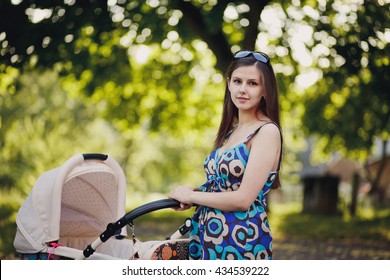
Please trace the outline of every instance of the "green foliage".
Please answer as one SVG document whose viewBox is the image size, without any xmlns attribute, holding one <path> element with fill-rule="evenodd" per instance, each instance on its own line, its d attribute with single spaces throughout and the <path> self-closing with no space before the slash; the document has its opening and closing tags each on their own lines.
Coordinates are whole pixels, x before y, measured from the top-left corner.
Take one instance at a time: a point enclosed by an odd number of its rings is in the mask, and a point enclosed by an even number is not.
<svg viewBox="0 0 390 280">
<path fill-rule="evenodd" d="M 97 115 L 93 108 L 84 103 L 79 99 L 73 98 L 61 89 L 58 77 L 55 72 L 37 72 L 26 75 L 19 75 L 10 68 L 7 73 L 2 75 L 4 81 L 9 80 L 9 84 L 4 84 L 0 90 L 1 142 L 0 159 L 2 163 L 0 174 L 2 181 L 1 188 L 16 188 L 23 192 L 28 193 L 38 176 L 45 171 L 57 167 L 74 154 L 91 150 L 104 150 L 111 138 L 108 132 L 106 137 L 102 137 L 104 131 L 96 133 L 95 127 L 111 132 L 104 124 L 102 120 L 96 119 Z"/>
<path fill-rule="evenodd" d="M 76 65 L 80 66 L 89 59 L 86 50 L 80 43 L 79 39 L 84 38 L 86 34 L 82 30 L 89 29 L 88 36 L 93 41 L 99 41 L 105 32 L 112 30 L 113 24 L 110 18 L 106 1 L 77 1 L 76 6 L 70 1 L 38 1 L 29 0 L 27 1 L 2 1 L 0 8 L 2 14 L 1 21 L 1 32 L 4 32 L 3 41 L 7 42 L 2 51 L 1 55 L 4 59 L 12 61 L 14 66 L 20 67 L 31 62 L 31 56 L 36 56 L 41 66 L 46 67 L 50 67 L 57 62 L 66 62 L 70 61 Z"/>
<path fill-rule="evenodd" d="M 73 83 L 69 80 L 64 82 L 64 88 L 76 90 L 70 94 L 63 90 L 55 73 L 45 72 L 19 76 L 15 73 L 14 80 L 10 79 L 10 74 L 4 74 L 2 81 L 10 80 L 9 85 L 3 87 L 2 93 L 1 114 L 2 147 L 0 157 L 3 164 L 0 173 L 2 180 L 1 188 L 17 188 L 25 194 L 31 189 L 39 175 L 48 170 L 62 165 L 68 158 L 77 153 L 95 152 L 108 153 L 120 162 L 128 178 L 129 192 L 168 192 L 171 185 L 184 181 L 188 184 L 201 184 L 204 176 L 201 164 L 208 151 L 210 142 L 214 140 L 214 132 L 207 132 L 206 125 L 211 126 L 206 110 L 196 118 L 196 106 L 204 106 L 207 99 L 189 97 L 189 102 L 185 102 L 180 111 L 181 116 L 176 118 L 170 117 L 171 112 L 166 112 L 167 123 L 158 134 L 148 127 L 148 121 L 130 123 L 125 116 L 126 123 L 113 112 L 121 113 L 115 107 L 111 116 L 105 116 L 112 124 L 100 119 L 100 114 L 108 114 L 100 104 L 102 100 L 95 101 L 77 94 L 77 83 Z M 163 118 L 157 114 L 159 110 L 151 108 L 145 113 L 142 101 L 138 107 L 133 103 L 134 108 L 140 111 L 147 121 L 147 116 Z M 158 96 L 139 94 L 157 105 L 159 101 L 154 100 Z M 164 99 L 171 92 L 162 90 L 155 93 Z M 19 89 L 12 94 L 12 89 L 16 84 Z M 210 107 L 210 114 L 214 115 L 215 107 Z M 123 108 L 123 112 L 129 114 L 134 113 Z M 212 93 L 208 98 L 217 98 Z M 169 132 L 176 128 L 175 135 Z M 103 108 L 100 112 L 97 108 Z"/>
<path fill-rule="evenodd" d="M 2 1 L 1 8 L 0 41 L 3 47 L 0 56 L 4 81 L 13 80 L 7 87 L 7 102 L 18 104 L 4 109 L 2 117 L 2 139 L 13 126 L 12 115 L 18 116 L 25 109 L 13 95 L 20 96 L 14 67 L 27 73 L 34 68 L 54 69 L 63 79 L 62 89 L 69 97 L 96 111 L 72 108 L 72 112 L 89 112 L 89 116 L 76 116 L 77 120 L 87 119 L 84 126 L 93 118 L 104 118 L 103 126 L 122 140 L 117 149 L 121 163 L 139 178 L 143 176 L 158 178 L 151 176 L 152 170 L 175 170 L 173 162 L 184 162 L 184 153 L 176 153 L 189 147 L 183 144 L 189 131 L 198 130 L 196 138 L 217 126 L 223 85 L 220 72 L 225 70 L 231 58 L 231 53 L 239 48 L 257 48 L 270 53 L 278 78 L 281 97 L 283 128 L 286 141 L 286 174 L 299 171 L 294 154 L 304 148 L 302 138 L 315 133 L 322 135 L 323 148 L 329 153 L 335 151 L 360 151 L 367 155 L 376 136 L 387 137 L 389 112 L 386 92 L 384 86 L 388 80 L 388 50 L 384 32 L 388 26 L 388 4 L 376 1 L 366 1 L 361 5 L 346 1 L 295 1 L 291 2 L 247 1 L 172 1 L 68 1 L 63 2 L 43 1 Z M 149 156 L 150 168 L 144 163 L 142 168 L 129 167 L 143 157 L 139 141 L 144 139 L 158 150 L 170 151 L 164 142 L 159 142 L 156 135 L 166 139 L 177 139 L 171 154 L 157 160 Z M 40 139 L 57 121 L 64 123 L 65 116 L 53 117 L 51 122 L 27 120 Z M 4 166 L 2 180 L 11 186 L 16 182 L 9 175 L 11 167 Z M 194 146 L 204 152 L 208 143 L 212 141 L 211 135 L 207 140 Z M 137 185 L 142 187 L 150 181 L 142 178 Z M 18 19 L 19 25 L 12 24 L 14 18 Z M 305 87 L 312 84 L 319 79 L 311 89 Z M 179 169 L 183 177 L 189 176 Z M 301 80 L 307 84 L 302 89 Z M 50 99 L 48 92 L 44 99 Z M 34 128 L 40 124 L 41 130 Z M 172 155 L 180 155 L 180 160 Z M 14 161 L 21 156 L 13 156 Z M 156 180 L 152 185 L 159 185 Z"/>
<path fill-rule="evenodd" d="M 202 165 L 204 159 L 209 151 L 209 144 L 213 139 L 214 135 L 210 133 L 204 134 L 202 138 L 200 133 L 187 133 L 186 135 L 174 137 L 170 135 L 161 133 L 159 136 L 140 131 L 138 132 L 134 131 L 124 146 L 123 152 L 118 158 L 127 176 L 128 188 L 128 193 L 137 192 L 144 194 L 158 193 L 165 194 L 169 192 L 172 186 L 180 184 L 191 185 L 199 185 L 204 183 L 205 177 Z M 209 137 L 204 135 L 210 135 Z"/>
<path fill-rule="evenodd" d="M 337 149 L 345 154 L 353 152 L 365 152 L 365 157 L 368 156 L 376 138 L 389 139 L 390 123 L 389 119 L 390 115 L 390 96 L 386 87 L 390 83 L 389 60 L 390 50 L 388 46 L 389 41 L 384 36 L 390 25 L 388 20 L 390 16 L 389 3 L 365 0 L 363 5 L 342 3 L 335 1 L 328 1 L 322 16 L 316 22 L 317 30 L 314 34 L 313 51 L 320 46 L 323 50 L 317 59 L 316 65 L 322 72 L 323 78 L 319 80 L 315 86 L 309 90 L 305 96 L 306 112 L 302 120 L 311 134 L 317 133 L 328 138 L 328 143 L 325 148 L 329 151 Z"/>
</svg>

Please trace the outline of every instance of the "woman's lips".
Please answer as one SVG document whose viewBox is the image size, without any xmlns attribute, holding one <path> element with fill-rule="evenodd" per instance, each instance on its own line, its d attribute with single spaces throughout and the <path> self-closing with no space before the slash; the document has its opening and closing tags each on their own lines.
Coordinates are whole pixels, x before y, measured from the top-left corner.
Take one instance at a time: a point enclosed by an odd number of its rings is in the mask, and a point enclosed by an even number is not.
<svg viewBox="0 0 390 280">
<path fill-rule="evenodd" d="M 250 99 L 243 97 L 237 97 L 237 100 L 241 102 L 244 102 Z"/>
</svg>

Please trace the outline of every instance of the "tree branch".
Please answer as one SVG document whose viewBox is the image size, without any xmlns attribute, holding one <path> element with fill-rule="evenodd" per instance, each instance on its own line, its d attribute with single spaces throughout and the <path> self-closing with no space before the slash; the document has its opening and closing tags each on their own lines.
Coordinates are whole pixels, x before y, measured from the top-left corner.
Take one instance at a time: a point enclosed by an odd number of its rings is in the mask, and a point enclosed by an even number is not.
<svg viewBox="0 0 390 280">
<path fill-rule="evenodd" d="M 190 1 L 178 0 L 175 3 L 176 8 L 183 12 L 183 23 L 190 28 L 197 36 L 207 43 L 209 47 L 217 58 L 216 68 L 221 72 L 225 72 L 231 60 L 232 53 L 231 52 L 231 47 L 222 29 L 223 19 L 222 17 L 217 19 L 214 21 L 220 25 L 212 29 L 207 26 L 205 19 L 200 10 Z M 242 44 L 242 48 L 249 49 L 254 49 L 259 31 L 259 22 L 261 13 L 266 5 L 268 5 L 271 0 L 260 1 L 258 0 L 251 0 L 246 2 L 250 9 L 247 15 L 249 22 L 249 26 L 244 29 L 245 35 Z M 226 6 L 226 3 L 216 4 L 218 5 L 222 5 Z M 221 12 L 221 17 L 224 15 Z"/>
<path fill-rule="evenodd" d="M 243 43 L 243 48 L 248 49 L 254 49 L 259 32 L 260 32 L 259 27 L 260 16 L 266 5 L 268 5 L 271 0 L 260 1 L 258 0 L 251 0 L 246 2 L 247 4 L 250 8 L 250 10 L 248 14 L 249 25 L 245 30 L 245 37 Z"/>
<path fill-rule="evenodd" d="M 186 25 L 198 36 L 205 42 L 207 43 L 209 47 L 217 58 L 217 69 L 221 71 L 221 72 L 226 71 L 227 63 L 231 57 L 231 53 L 229 44 L 222 30 L 222 25 L 223 19 L 217 19 L 215 22 L 221 23 L 220 27 L 216 28 L 214 32 L 211 32 L 210 28 L 208 28 L 202 15 L 199 9 L 190 2 L 179 0 L 176 3 L 176 8 L 180 10 L 183 14 L 183 20 Z"/>
</svg>

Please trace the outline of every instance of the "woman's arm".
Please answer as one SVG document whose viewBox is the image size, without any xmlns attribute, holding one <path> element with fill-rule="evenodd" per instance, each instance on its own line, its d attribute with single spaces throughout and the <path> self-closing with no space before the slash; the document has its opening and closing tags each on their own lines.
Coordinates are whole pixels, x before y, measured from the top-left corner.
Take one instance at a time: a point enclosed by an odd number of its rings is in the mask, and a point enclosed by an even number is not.
<svg viewBox="0 0 390 280">
<path fill-rule="evenodd" d="M 191 187 L 182 186 L 177 188 L 172 191 L 169 197 L 177 200 L 187 205 L 196 204 L 218 209 L 225 211 L 246 211 L 254 201 L 265 184 L 270 172 L 277 169 L 281 148 L 280 133 L 278 128 L 274 125 L 265 125 L 252 139 L 250 154 L 241 185 L 236 191 L 219 192 L 217 193 L 201 192 Z"/>
</svg>

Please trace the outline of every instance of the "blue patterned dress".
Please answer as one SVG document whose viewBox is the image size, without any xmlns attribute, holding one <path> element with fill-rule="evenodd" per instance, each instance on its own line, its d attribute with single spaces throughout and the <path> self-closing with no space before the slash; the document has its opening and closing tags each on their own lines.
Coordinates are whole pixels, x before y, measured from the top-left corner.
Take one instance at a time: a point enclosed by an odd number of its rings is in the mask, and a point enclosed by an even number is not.
<svg viewBox="0 0 390 280">
<path fill-rule="evenodd" d="M 190 234 L 189 255 L 190 259 L 272 259 L 272 237 L 265 210 L 266 204 L 266 197 L 279 171 L 274 171 L 269 174 L 268 180 L 251 206 L 247 211 L 223 211 L 208 207 L 202 206 L 197 209 L 192 219 L 192 224 Z M 200 187 L 202 191 L 215 192 L 236 191 L 240 186 L 250 153 L 246 143 L 262 128 L 260 127 L 246 138 L 244 142 L 237 145 L 224 151 L 219 155 L 219 148 L 215 150 L 205 159 L 204 166 L 207 178 L 207 182 Z"/>
</svg>

